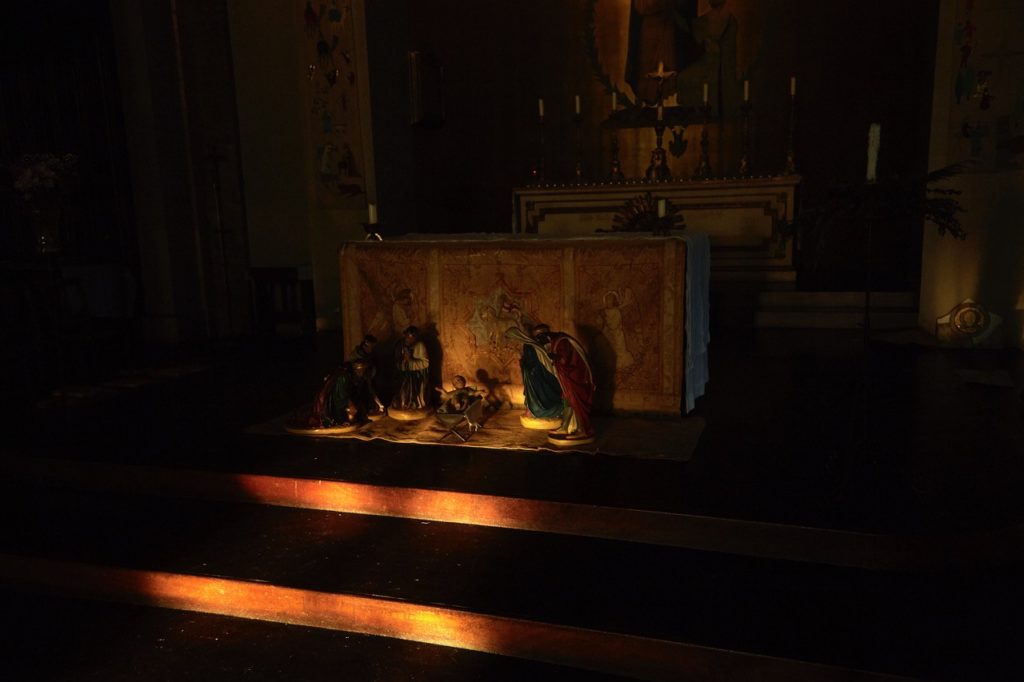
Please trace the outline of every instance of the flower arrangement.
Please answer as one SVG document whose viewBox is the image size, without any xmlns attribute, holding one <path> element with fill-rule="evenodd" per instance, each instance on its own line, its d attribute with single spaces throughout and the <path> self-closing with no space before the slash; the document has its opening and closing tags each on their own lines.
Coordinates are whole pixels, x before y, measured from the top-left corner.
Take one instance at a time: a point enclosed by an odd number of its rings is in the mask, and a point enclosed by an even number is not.
<svg viewBox="0 0 1024 682">
<path fill-rule="evenodd" d="M 656 235 L 667 235 L 672 230 L 686 229 L 685 221 L 679 209 L 666 199 L 657 200 L 650 191 L 627 200 L 625 204 L 613 220 L 612 231 L 637 232 L 651 232 Z M 664 216 L 659 216 L 659 201 L 664 202 Z"/>
<path fill-rule="evenodd" d="M 33 252 L 37 255 L 47 255 L 59 252 L 61 248 L 63 227 L 66 220 L 67 191 L 78 178 L 78 157 L 73 154 L 56 155 L 51 153 L 39 154 L 28 154 L 9 166 L 14 189 L 21 197 L 28 230 L 27 238 Z"/>
<path fill-rule="evenodd" d="M 77 178 L 78 157 L 73 154 L 58 155 L 47 153 L 22 156 L 20 161 L 13 165 L 14 188 L 19 192 L 26 203 L 30 204 L 40 197 L 59 191 Z"/>
</svg>

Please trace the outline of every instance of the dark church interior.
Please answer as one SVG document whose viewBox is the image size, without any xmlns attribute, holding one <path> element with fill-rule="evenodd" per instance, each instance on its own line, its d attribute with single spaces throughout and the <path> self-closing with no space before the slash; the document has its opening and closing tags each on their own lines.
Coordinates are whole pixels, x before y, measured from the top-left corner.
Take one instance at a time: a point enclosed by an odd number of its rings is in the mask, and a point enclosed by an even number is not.
<svg viewBox="0 0 1024 682">
<path fill-rule="evenodd" d="M 1020 679 L 1024 632 L 1024 3 L 1013 0 L 177 0 L 56 0 L 7 4 L 0 34 L 0 401 L 4 421 L 0 574 L 6 680 L 414 680 L 971 681 Z"/>
</svg>

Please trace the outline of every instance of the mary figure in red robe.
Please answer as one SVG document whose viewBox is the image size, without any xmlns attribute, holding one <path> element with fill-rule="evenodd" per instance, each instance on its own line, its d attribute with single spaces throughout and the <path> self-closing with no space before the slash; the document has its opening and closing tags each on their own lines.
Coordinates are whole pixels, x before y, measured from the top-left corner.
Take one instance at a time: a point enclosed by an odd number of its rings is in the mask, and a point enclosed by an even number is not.
<svg viewBox="0 0 1024 682">
<path fill-rule="evenodd" d="M 591 415 L 595 386 L 591 369 L 582 345 L 570 335 L 560 332 L 552 332 L 543 325 L 538 325 L 541 329 L 535 328 L 535 337 L 549 354 L 561 385 L 564 404 L 561 426 L 549 433 L 549 441 L 559 445 L 579 444 L 593 441 L 594 433 Z"/>
</svg>

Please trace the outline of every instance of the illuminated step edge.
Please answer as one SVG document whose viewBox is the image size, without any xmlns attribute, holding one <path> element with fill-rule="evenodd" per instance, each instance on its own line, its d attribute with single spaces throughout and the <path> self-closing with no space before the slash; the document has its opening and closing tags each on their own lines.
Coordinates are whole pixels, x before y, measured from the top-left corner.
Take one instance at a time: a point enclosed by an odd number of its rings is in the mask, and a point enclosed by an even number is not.
<svg viewBox="0 0 1024 682">
<path fill-rule="evenodd" d="M 579 536 L 731 554 L 875 570 L 935 572 L 1024 559 L 1024 525 L 960 536 L 901 536 L 872 534 L 732 519 L 440 490 L 386 486 L 342 481 L 176 469 L 108 463 L 11 456 L 6 462 L 7 477 L 90 490 L 259 504 Z"/>
<path fill-rule="evenodd" d="M 119 568 L 0 554 L 0 577 L 4 582 L 75 596 L 382 636 L 524 659 L 646 680 L 737 680 L 756 679 L 765 682 L 805 680 L 820 682 L 874 682 L 912 679 L 682 643 L 476 613 L 435 606 L 379 598 L 281 587 L 272 584 L 185 574 Z"/>
<path fill-rule="evenodd" d="M 754 319 L 754 326 L 768 328 L 856 329 L 863 327 L 864 316 L 863 309 L 785 309 L 757 309 Z M 918 317 L 916 312 L 875 309 L 870 314 L 870 324 L 873 329 L 882 330 L 916 329 L 918 325 Z"/>
</svg>

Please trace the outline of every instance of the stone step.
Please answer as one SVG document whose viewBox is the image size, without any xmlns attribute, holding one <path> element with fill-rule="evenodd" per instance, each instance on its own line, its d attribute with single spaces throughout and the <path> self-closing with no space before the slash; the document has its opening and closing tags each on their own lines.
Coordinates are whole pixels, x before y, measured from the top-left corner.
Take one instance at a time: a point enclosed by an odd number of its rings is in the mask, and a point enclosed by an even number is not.
<svg viewBox="0 0 1024 682">
<path fill-rule="evenodd" d="M 478 680 L 513 682 L 531 679 L 573 682 L 622 682 L 627 678 L 533 661 L 399 639 L 214 614 L 0 589 L 5 617 L 5 675 L 11 680 L 74 680 L 82 682 L 136 682 L 140 680 L 246 680 L 252 682 L 279 682 L 283 680 Z"/>
<path fill-rule="evenodd" d="M 755 270 L 736 266 L 723 266 L 712 269 L 710 277 L 713 289 L 721 283 L 734 283 L 738 282 L 753 283 L 796 283 L 797 275 L 795 270 L 788 268 L 775 268 L 767 267 Z"/>
<path fill-rule="evenodd" d="M 834 309 L 839 308 L 863 308 L 866 294 L 858 291 L 835 292 L 821 291 L 761 291 L 758 295 L 758 302 L 761 307 L 772 308 Z M 879 310 L 893 309 L 916 310 L 917 304 L 917 295 L 913 292 L 895 291 L 897 292 L 871 292 L 870 299 L 872 308 Z"/>
<path fill-rule="evenodd" d="M 918 537 L 861 532 L 738 519 L 445 490 L 391 486 L 330 479 L 158 467 L 12 456 L 6 460 L 7 481 L 44 485 L 91 494 L 105 493 L 158 496 L 175 500 L 201 500 L 226 503 L 239 502 L 284 507 L 555 534 L 844 567 L 907 572 L 955 570 L 1024 560 L 1024 549 L 1016 541 L 1015 528 L 1002 533 Z"/>
<path fill-rule="evenodd" d="M 848 309 L 759 309 L 754 314 L 754 326 L 764 328 L 854 329 L 864 327 L 864 310 Z M 870 314 L 870 325 L 872 329 L 885 330 L 913 329 L 918 327 L 918 317 L 916 312 L 896 312 L 885 310 L 872 310 Z"/>
<path fill-rule="evenodd" d="M 6 582 L 92 597 L 394 637 L 645 679 L 712 679 L 706 671 L 734 670 L 736 679 L 882 680 L 860 669 L 928 676 L 954 669 L 963 656 L 1000 643 L 1020 605 L 1004 595 L 1014 572 L 986 576 L 883 573 L 597 539 L 246 504 L 172 500 L 110 493 L 103 495 L 21 486 L 4 490 L 1 511 L 11 517 L 28 507 L 36 511 L 0 540 L 0 574 Z"/>
<path fill-rule="evenodd" d="M 734 285 L 729 287 L 719 287 L 712 291 L 713 316 L 717 316 L 717 323 L 730 327 L 844 329 L 863 328 L 865 292 L 840 292 L 799 291 L 777 287 L 770 288 L 748 286 L 744 288 Z M 872 292 L 871 297 L 870 323 L 872 328 L 889 330 L 918 328 L 917 299 L 915 292 Z"/>
</svg>

